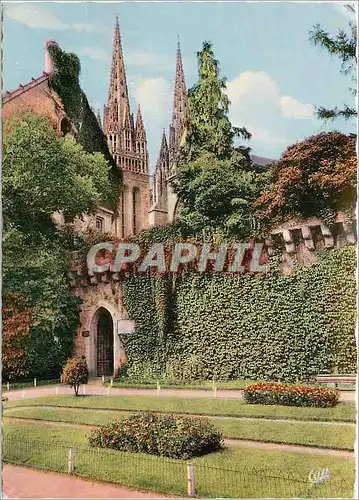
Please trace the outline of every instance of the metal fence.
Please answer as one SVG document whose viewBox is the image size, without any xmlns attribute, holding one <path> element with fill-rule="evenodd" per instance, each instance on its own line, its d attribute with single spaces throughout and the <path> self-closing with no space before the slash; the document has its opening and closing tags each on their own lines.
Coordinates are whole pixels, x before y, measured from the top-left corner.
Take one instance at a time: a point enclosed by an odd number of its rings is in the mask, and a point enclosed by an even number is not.
<svg viewBox="0 0 359 500">
<path fill-rule="evenodd" d="M 238 469 L 225 466 L 221 467 L 209 465 L 212 457 L 208 457 L 207 464 L 203 463 L 203 459 L 195 459 L 190 462 L 148 455 L 129 453 L 81 446 L 60 444 L 55 441 L 21 440 L 14 435 L 3 439 L 3 459 L 5 463 L 27 466 L 58 472 L 67 473 L 88 478 L 115 483 L 137 489 L 184 496 L 215 498 L 352 498 L 354 484 L 347 480 L 333 477 L 322 482 L 312 483 L 306 478 L 302 478 L 280 471 L 260 469 Z"/>
</svg>

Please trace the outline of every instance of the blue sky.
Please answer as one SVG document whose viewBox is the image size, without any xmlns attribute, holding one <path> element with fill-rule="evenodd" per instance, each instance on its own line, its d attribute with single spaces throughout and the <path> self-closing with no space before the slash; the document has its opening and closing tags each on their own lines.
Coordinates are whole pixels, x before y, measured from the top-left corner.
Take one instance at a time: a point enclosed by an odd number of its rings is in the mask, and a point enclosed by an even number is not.
<svg viewBox="0 0 359 500">
<path fill-rule="evenodd" d="M 278 158 L 287 146 L 310 135 L 335 128 L 346 132 L 355 131 L 355 123 L 339 122 L 326 125 L 314 118 L 313 111 L 315 105 L 331 107 L 345 103 L 353 106 L 353 99 L 348 90 L 349 79 L 339 73 L 340 64 L 323 50 L 312 46 L 308 40 L 308 32 L 317 21 L 333 35 L 340 28 L 347 29 L 349 18 L 341 4 L 336 2 L 304 3 L 237 2 L 223 3 L 168 2 L 158 3 L 6 3 L 4 7 L 3 85 L 6 90 L 10 90 L 41 74 L 44 62 L 44 47 L 46 40 L 55 39 L 63 49 L 76 53 L 80 58 L 82 67 L 81 82 L 93 108 L 102 107 L 107 100 L 113 32 L 116 14 L 119 18 L 132 110 L 136 110 L 137 102 L 141 105 L 148 138 L 151 170 L 156 162 L 163 126 L 168 130 L 171 114 L 177 40 L 180 35 L 186 81 L 188 88 L 195 83 L 197 76 L 196 54 L 205 39 L 213 43 L 216 57 L 220 62 L 221 74 L 228 79 L 228 93 L 232 103 L 230 114 L 233 124 L 246 127 L 254 135 L 250 143 L 254 154 Z"/>
</svg>

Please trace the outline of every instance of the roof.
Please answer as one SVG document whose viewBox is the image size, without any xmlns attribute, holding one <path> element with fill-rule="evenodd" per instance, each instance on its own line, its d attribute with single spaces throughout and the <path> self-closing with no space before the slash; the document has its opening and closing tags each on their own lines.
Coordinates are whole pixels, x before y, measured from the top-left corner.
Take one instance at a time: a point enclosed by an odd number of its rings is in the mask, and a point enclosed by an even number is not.
<svg viewBox="0 0 359 500">
<path fill-rule="evenodd" d="M 2 96 L 3 98 L 3 103 L 5 103 L 16 97 L 20 95 L 24 92 L 38 85 L 49 79 L 49 74 L 44 72 L 43 72 L 42 76 L 41 76 L 37 78 L 32 78 L 32 80 L 28 83 L 24 85 L 20 84 L 18 88 L 14 90 L 4 92 Z"/>
</svg>

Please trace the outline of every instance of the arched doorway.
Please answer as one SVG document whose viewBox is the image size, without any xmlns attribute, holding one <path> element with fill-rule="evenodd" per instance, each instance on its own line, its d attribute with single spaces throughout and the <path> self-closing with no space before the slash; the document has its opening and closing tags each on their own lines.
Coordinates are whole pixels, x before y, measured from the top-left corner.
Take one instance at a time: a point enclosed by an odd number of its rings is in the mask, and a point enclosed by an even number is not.
<svg viewBox="0 0 359 500">
<path fill-rule="evenodd" d="M 97 322 L 97 377 L 106 376 L 112 376 L 114 371 L 114 331 L 112 316 L 105 308 L 101 307 L 97 312 L 98 321 Z"/>
</svg>

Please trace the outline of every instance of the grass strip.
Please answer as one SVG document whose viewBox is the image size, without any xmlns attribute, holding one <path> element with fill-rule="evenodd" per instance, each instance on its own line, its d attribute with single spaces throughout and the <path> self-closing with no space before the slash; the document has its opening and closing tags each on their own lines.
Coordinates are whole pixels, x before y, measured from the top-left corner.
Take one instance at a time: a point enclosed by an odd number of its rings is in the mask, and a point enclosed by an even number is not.
<svg viewBox="0 0 359 500">
<path fill-rule="evenodd" d="M 220 419 L 216 418 L 213 422 L 216 427 L 220 429 L 226 438 L 250 440 L 268 442 L 322 447 L 352 451 L 354 449 L 355 431 L 355 426 L 342 426 L 335 424 L 309 424 L 298 422 L 272 422 L 259 420 L 255 421 Z M 99 426 L 114 420 L 120 420 L 128 416 L 130 412 L 109 412 L 90 410 L 83 410 L 71 411 L 58 408 L 50 409 L 41 409 L 37 408 L 19 409 L 14 408 L 5 410 L 4 417 L 22 418 L 55 422 L 62 422 L 72 424 L 81 424 Z"/>
<path fill-rule="evenodd" d="M 152 380 L 139 380 L 119 379 L 113 381 L 113 387 L 123 388 L 150 389 L 157 389 L 157 381 L 162 389 L 180 389 L 203 390 L 212 391 L 214 383 L 218 390 L 243 390 L 246 386 L 257 383 L 262 382 L 262 381 L 246 379 L 242 380 L 236 380 L 224 382 L 218 381 L 219 382 L 207 381 L 181 381 L 159 380 L 160 381 Z M 337 387 L 339 390 L 346 391 L 355 391 L 355 384 L 339 383 Z M 295 383 L 295 385 L 303 386 L 322 387 L 327 387 L 327 384 L 311 383 Z"/>
<path fill-rule="evenodd" d="M 287 498 L 296 497 L 325 498 L 352 498 L 355 467 L 354 461 L 345 458 L 314 455 L 303 455 L 286 452 L 229 447 L 223 451 L 194 459 L 196 487 L 197 495 L 204 497 L 239 498 L 258 497 Z M 87 445 L 88 430 L 59 427 L 43 427 L 26 423 L 6 422 L 4 426 L 3 455 L 4 462 L 39 467 L 66 473 L 67 467 L 68 447 L 73 446 L 78 448 L 76 460 L 76 474 L 89 478 L 121 484 L 125 486 L 171 494 L 185 495 L 187 484 L 186 462 L 139 454 L 134 454 L 105 450 L 90 449 Z M 319 467 L 328 469 L 333 478 L 313 488 L 308 481 L 309 471 Z"/>
<path fill-rule="evenodd" d="M 34 379 L 28 381 L 18 382 L 9 383 L 9 390 L 16 390 L 35 387 L 34 386 Z M 60 383 L 60 379 L 52 379 L 50 380 L 36 380 L 36 387 L 42 386 L 59 384 Z M 7 386 L 7 384 L 2 384 L 2 388 L 3 396 L 6 396 L 6 392 L 8 391 Z"/>
<path fill-rule="evenodd" d="M 52 405 L 50 406 L 101 409 L 108 409 L 134 411 L 155 411 L 159 412 L 236 417 L 283 419 L 325 421 L 332 421 L 355 422 L 356 418 L 356 409 L 354 403 L 342 403 L 333 408 L 290 407 L 275 405 L 254 405 L 246 404 L 243 400 L 205 399 L 146 396 L 64 396 L 45 396 L 37 398 L 25 399 L 4 402 L 3 407 L 7 408 L 21 406 Z"/>
</svg>

